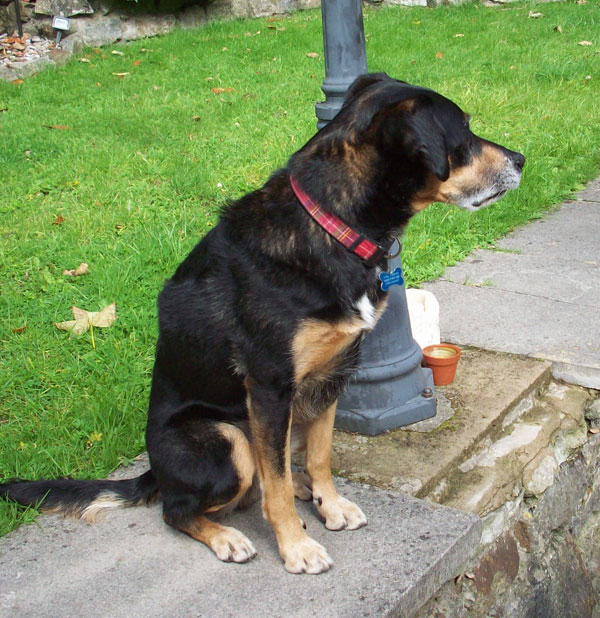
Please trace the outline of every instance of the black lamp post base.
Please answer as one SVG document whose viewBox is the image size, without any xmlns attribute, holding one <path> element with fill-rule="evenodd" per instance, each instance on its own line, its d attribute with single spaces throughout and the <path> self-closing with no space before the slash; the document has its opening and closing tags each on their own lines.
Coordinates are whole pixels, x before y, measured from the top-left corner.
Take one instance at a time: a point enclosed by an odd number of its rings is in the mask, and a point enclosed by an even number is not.
<svg viewBox="0 0 600 618">
<path fill-rule="evenodd" d="M 385 431 L 433 417 L 436 413 L 436 397 L 431 370 L 421 367 L 422 350 L 412 336 L 405 290 L 404 285 L 393 285 L 389 291 L 387 308 L 372 333 L 368 335 L 361 349 L 362 361 L 359 369 L 339 400 L 336 421 L 337 428 L 369 435 L 376 435 Z M 390 271 L 401 266 L 401 257 L 395 257 L 389 264 Z"/>
<path fill-rule="evenodd" d="M 391 394 L 396 393 L 398 401 L 394 403 L 388 400 L 382 407 L 373 407 L 366 409 L 358 405 L 357 409 L 349 409 L 349 402 L 352 398 L 352 384 L 348 389 L 343 399 L 338 406 L 335 422 L 335 427 L 342 430 L 355 432 L 365 435 L 374 436 L 389 430 L 394 429 L 433 417 L 436 413 L 436 400 L 431 369 L 419 369 L 417 372 L 399 377 L 392 377 L 385 381 L 361 386 L 361 396 L 372 405 L 382 393 Z M 414 383 L 408 385 L 415 389 L 414 381 L 420 382 L 423 378 L 423 387 L 412 399 L 406 400 L 406 381 Z M 424 390 L 428 396 L 423 395 Z"/>
</svg>

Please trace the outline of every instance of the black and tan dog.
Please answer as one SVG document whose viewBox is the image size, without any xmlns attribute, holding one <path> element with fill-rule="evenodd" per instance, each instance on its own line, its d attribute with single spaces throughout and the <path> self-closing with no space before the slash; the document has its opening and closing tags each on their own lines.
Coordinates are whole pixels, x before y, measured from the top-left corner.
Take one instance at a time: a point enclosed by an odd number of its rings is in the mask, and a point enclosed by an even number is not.
<svg viewBox="0 0 600 618">
<path fill-rule="evenodd" d="M 328 530 L 355 529 L 368 523 L 360 508 L 337 494 L 330 471 L 330 455 L 336 400 L 358 363 L 360 342 L 385 310 L 386 298 L 377 276 L 386 266 L 385 249 L 415 213 L 435 201 L 450 202 L 472 211 L 492 203 L 519 184 L 525 157 L 472 134 L 467 116 L 453 103 L 436 92 L 397 81 L 384 74 L 363 75 L 352 84 L 341 112 L 260 188 L 225 208 L 219 223 L 192 251 L 165 286 L 159 298 L 159 329 L 146 439 L 152 469 L 136 479 L 121 481 L 14 481 L 0 486 L 0 494 L 27 505 L 43 500 L 42 509 L 92 519 L 101 508 L 145 503 L 158 494 L 162 500 L 165 522 L 209 546 L 222 561 L 246 562 L 256 554 L 252 543 L 239 531 L 212 521 L 207 515 L 242 503 L 254 483 L 261 483 L 263 512 L 273 526 L 285 568 L 291 572 L 320 573 L 333 564 L 325 549 L 307 535 L 294 507 L 294 496 L 313 500 Z M 327 231 L 328 215 L 336 215 L 358 238 L 347 248 Z M 289 462 L 292 452 L 305 451 L 306 474 L 293 476 Z M 360 255 L 359 247 L 376 247 L 375 254 Z M 321 224 L 306 212 L 316 206 Z"/>
</svg>

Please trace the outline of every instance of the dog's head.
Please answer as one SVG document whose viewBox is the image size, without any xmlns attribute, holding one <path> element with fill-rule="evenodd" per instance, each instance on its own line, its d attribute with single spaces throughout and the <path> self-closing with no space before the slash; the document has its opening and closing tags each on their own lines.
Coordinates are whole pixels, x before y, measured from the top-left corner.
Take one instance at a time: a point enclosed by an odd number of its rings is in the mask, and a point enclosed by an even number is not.
<svg viewBox="0 0 600 618">
<path fill-rule="evenodd" d="M 364 149 L 371 145 L 371 150 L 377 153 L 380 162 L 375 164 L 381 174 L 387 174 L 385 186 L 415 212 L 436 201 L 451 203 L 468 210 L 476 210 L 491 204 L 519 185 L 525 159 L 523 155 L 476 136 L 469 128 L 469 117 L 454 103 L 436 92 L 395 80 L 383 73 L 362 75 L 350 87 L 342 110 L 324 130 L 332 136 L 345 136 L 346 144 L 352 148 Z"/>
</svg>

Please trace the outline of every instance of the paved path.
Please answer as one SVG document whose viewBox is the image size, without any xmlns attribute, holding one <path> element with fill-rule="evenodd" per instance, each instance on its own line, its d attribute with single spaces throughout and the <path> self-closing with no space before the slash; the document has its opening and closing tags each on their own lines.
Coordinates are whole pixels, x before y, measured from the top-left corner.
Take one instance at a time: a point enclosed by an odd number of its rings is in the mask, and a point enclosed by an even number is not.
<svg viewBox="0 0 600 618">
<path fill-rule="evenodd" d="M 369 518 L 369 525 L 356 531 L 326 532 L 311 504 L 299 503 L 299 513 L 306 520 L 309 533 L 327 548 L 335 563 L 331 570 L 318 576 L 288 574 L 280 561 L 270 526 L 263 520 L 258 503 L 245 512 L 236 512 L 224 523 L 238 527 L 254 542 L 259 555 L 247 564 L 220 563 L 203 545 L 168 528 L 162 521 L 159 507 L 114 510 L 102 522 L 92 525 L 55 516 L 40 517 L 38 525 L 24 526 L 0 540 L 0 617 L 5 618 L 195 618 L 320 617 L 332 618 L 409 616 L 477 550 L 481 527 L 478 517 L 395 493 L 338 481 L 343 494 L 359 503 Z"/>
<path fill-rule="evenodd" d="M 497 243 L 497 250 L 478 250 L 463 262 L 446 270 L 442 278 L 423 286 L 435 294 L 440 303 L 440 324 L 443 339 L 454 343 L 552 360 L 554 377 L 587 387 L 600 388 L 600 178 L 579 193 L 575 201 L 564 204 L 556 211 L 519 229 Z"/>
</svg>

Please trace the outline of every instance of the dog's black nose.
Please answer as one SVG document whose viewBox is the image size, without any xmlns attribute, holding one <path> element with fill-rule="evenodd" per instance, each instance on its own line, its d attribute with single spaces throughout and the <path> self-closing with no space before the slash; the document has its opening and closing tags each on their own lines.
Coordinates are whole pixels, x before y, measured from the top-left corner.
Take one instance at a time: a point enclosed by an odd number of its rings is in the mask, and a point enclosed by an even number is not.
<svg viewBox="0 0 600 618">
<path fill-rule="evenodd" d="M 515 152 L 511 152 L 510 157 L 516 168 L 520 171 L 523 169 L 525 162 L 525 157 L 520 153 Z"/>
</svg>

